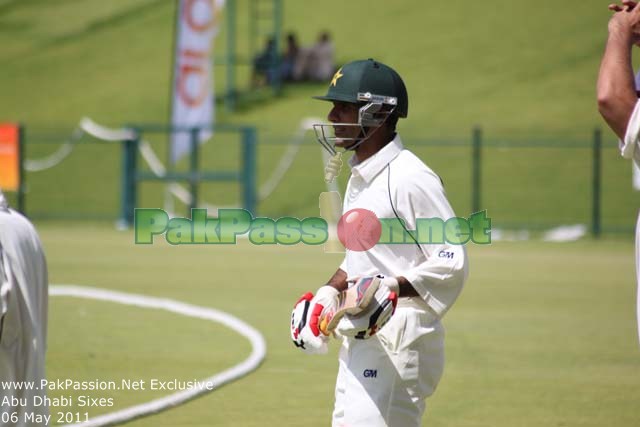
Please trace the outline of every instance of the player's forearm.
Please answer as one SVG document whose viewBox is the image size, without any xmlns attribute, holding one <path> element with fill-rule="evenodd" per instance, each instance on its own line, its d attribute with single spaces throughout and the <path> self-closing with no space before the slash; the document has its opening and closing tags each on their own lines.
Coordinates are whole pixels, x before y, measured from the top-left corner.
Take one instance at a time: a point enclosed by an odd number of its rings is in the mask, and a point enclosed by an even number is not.
<svg viewBox="0 0 640 427">
<path fill-rule="evenodd" d="M 597 89 L 598 107 L 601 114 L 607 123 L 620 139 L 624 138 L 628 122 L 637 100 L 631 62 L 631 50 L 632 44 L 630 35 L 620 31 L 612 31 L 609 35 L 598 78 Z"/>
<path fill-rule="evenodd" d="M 348 288 L 347 277 L 347 273 L 339 268 L 330 279 L 327 284 L 327 285 L 331 286 L 335 288 L 339 291 L 343 291 Z"/>
<path fill-rule="evenodd" d="M 420 296 L 416 290 L 410 282 L 403 276 L 399 276 L 395 278 L 397 279 L 399 286 L 399 297 L 409 297 Z"/>
</svg>

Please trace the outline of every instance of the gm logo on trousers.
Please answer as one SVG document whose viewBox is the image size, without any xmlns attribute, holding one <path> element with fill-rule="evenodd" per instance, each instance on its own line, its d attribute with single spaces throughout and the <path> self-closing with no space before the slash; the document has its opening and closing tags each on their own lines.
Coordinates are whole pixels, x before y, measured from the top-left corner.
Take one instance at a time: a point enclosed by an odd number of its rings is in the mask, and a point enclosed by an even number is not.
<svg viewBox="0 0 640 427">
<path fill-rule="evenodd" d="M 367 378 L 376 378 L 377 376 L 377 370 L 365 369 L 363 373 L 364 377 Z"/>
</svg>

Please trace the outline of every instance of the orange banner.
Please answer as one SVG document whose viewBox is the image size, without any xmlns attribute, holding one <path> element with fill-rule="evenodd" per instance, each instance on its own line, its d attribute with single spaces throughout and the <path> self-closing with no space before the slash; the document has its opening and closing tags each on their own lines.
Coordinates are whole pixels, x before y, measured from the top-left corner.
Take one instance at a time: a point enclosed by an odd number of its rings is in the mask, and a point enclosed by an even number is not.
<svg viewBox="0 0 640 427">
<path fill-rule="evenodd" d="M 0 124 L 0 188 L 6 191 L 18 191 L 20 182 L 19 163 L 19 128 L 17 124 Z"/>
</svg>

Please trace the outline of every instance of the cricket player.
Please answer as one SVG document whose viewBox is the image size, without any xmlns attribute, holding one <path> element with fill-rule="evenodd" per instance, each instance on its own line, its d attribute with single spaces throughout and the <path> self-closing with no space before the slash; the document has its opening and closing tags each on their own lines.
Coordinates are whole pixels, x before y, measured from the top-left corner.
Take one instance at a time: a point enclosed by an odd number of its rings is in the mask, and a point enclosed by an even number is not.
<svg viewBox="0 0 640 427">
<path fill-rule="evenodd" d="M 335 309 L 337 296 L 359 277 L 377 275 L 383 276 L 371 306 L 358 316 L 344 316 L 335 330 L 342 341 L 336 385 L 332 425 L 336 427 L 406 427 L 419 426 L 425 409 L 425 399 L 434 392 L 443 372 L 444 360 L 444 331 L 441 320 L 457 298 L 467 277 L 468 265 L 466 250 L 463 245 L 435 244 L 406 240 L 404 244 L 377 244 L 367 251 L 347 250 L 344 260 L 333 276 L 314 296 L 309 292 L 297 302 L 292 317 L 292 337 L 296 346 L 309 353 L 324 353 L 329 339 L 318 326 L 324 315 Z M 333 103 L 327 118 L 332 123 L 316 125 L 321 143 L 353 152 L 350 162 L 351 174 L 345 194 L 343 212 L 362 207 L 373 212 L 377 218 L 402 218 L 407 230 L 415 229 L 418 218 L 440 218 L 445 221 L 455 215 L 448 201 L 440 177 L 404 146 L 396 130 L 397 121 L 408 116 L 408 95 L 403 81 L 397 72 L 383 63 L 369 59 L 349 62 L 334 74 L 325 96 L 315 98 Z M 397 307 L 385 325 L 380 314 L 397 295 Z"/>
<path fill-rule="evenodd" d="M 8 207 L 3 194 L 0 190 L 0 395 L 1 413 L 9 414 L 0 425 L 5 426 L 17 426 L 40 425 L 29 420 L 42 420 L 41 415 L 48 415 L 48 408 L 44 405 L 34 406 L 34 396 L 45 396 L 45 390 L 39 390 L 41 382 L 45 377 L 45 356 L 47 331 L 48 289 L 48 275 L 45 257 L 40 240 L 32 224 L 22 215 Z"/>
<path fill-rule="evenodd" d="M 636 89 L 634 76 L 631 61 L 631 50 L 634 44 L 640 46 L 640 7 L 636 7 L 636 2 L 623 0 L 622 5 L 611 4 L 608 8 L 615 12 L 608 23 L 608 37 L 604 55 L 602 59 L 597 86 L 598 107 L 601 114 L 609 126 L 620 139 L 619 145 L 623 158 L 632 159 L 640 167 L 640 103 Z M 640 340 L 640 214 L 636 227 L 636 243 L 637 311 L 638 332 Z"/>
</svg>

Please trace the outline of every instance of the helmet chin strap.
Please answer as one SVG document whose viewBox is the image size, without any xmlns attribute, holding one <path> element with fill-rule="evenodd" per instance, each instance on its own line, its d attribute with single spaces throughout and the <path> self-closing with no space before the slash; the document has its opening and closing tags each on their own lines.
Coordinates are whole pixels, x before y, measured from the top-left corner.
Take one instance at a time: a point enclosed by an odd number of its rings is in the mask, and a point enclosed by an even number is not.
<svg viewBox="0 0 640 427">
<path fill-rule="evenodd" d="M 377 127 L 373 131 L 368 133 L 366 135 L 364 131 L 364 127 L 361 128 L 360 136 L 361 135 L 365 134 L 365 135 L 359 139 L 357 139 L 354 143 L 349 146 L 344 148 L 346 152 L 347 151 L 353 151 L 363 143 L 368 140 L 373 133 L 382 125 L 381 125 Z"/>
</svg>

